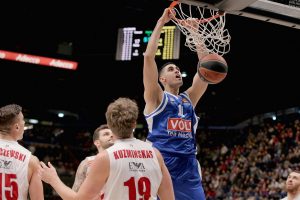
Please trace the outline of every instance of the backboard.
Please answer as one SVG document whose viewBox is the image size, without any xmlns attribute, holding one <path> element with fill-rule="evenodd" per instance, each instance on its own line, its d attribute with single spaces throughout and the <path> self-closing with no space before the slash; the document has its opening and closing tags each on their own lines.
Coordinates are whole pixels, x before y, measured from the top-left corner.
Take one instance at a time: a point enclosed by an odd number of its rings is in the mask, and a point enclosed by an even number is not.
<svg viewBox="0 0 300 200">
<path fill-rule="evenodd" d="M 212 9 L 217 9 L 225 11 L 230 14 L 232 14 L 247 17 L 272 23 L 287 26 L 293 28 L 300 29 L 300 0 L 178 0 L 181 2 L 190 4 L 194 5 L 198 5 Z"/>
</svg>

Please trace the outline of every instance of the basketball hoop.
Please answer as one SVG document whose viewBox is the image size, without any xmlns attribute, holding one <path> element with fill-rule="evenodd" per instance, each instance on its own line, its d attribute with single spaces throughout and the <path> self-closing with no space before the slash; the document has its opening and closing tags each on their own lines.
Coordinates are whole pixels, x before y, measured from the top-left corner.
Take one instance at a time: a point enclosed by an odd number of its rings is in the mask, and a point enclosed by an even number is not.
<svg viewBox="0 0 300 200">
<path fill-rule="evenodd" d="M 186 3 L 178 2 L 178 0 L 174 0 L 169 7 L 170 11 L 171 19 L 177 26 L 186 37 L 185 46 L 189 47 L 193 51 L 197 52 L 201 51 L 203 54 L 216 53 L 222 56 L 230 51 L 230 40 L 231 38 L 227 29 L 225 29 L 225 12 L 199 6 L 193 5 Z"/>
</svg>

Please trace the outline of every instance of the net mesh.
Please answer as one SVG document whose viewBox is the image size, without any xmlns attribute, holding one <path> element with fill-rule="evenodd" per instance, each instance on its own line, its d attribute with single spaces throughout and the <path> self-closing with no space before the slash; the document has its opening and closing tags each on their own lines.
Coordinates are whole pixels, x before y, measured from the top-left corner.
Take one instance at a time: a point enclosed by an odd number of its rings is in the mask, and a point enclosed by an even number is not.
<svg viewBox="0 0 300 200">
<path fill-rule="evenodd" d="M 230 41 L 231 37 L 227 29 L 225 29 L 225 12 L 218 11 L 199 6 L 191 5 L 179 2 L 176 3 L 170 6 L 172 20 L 186 37 L 185 46 L 189 47 L 191 50 L 199 53 L 200 50 L 203 54 L 216 53 L 220 55 L 224 55 L 230 51 Z"/>
</svg>

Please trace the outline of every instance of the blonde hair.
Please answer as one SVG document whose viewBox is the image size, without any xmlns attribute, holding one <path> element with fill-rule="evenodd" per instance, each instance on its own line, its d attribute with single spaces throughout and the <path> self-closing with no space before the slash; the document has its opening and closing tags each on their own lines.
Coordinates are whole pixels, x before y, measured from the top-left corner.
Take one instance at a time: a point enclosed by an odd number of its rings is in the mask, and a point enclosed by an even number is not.
<svg viewBox="0 0 300 200">
<path fill-rule="evenodd" d="M 122 97 L 109 104 L 105 115 L 106 117 L 107 124 L 114 134 L 120 138 L 127 138 L 131 137 L 134 128 L 137 120 L 139 111 L 136 101 L 126 98 Z"/>
</svg>

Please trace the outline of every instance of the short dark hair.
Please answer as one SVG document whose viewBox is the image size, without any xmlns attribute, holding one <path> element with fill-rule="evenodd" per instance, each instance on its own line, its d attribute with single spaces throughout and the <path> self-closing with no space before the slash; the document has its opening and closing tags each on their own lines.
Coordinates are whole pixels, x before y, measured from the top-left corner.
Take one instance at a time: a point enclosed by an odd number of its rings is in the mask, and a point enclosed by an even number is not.
<svg viewBox="0 0 300 200">
<path fill-rule="evenodd" d="M 16 104 L 10 104 L 5 106 L 4 106 L 0 108 L 0 131 L 7 131 L 11 128 L 10 127 L 15 121 L 16 120 L 18 115 L 22 112 L 22 107 Z"/>
<path fill-rule="evenodd" d="M 164 64 L 159 68 L 158 73 L 159 71 L 159 76 L 160 76 L 163 69 L 167 66 L 171 64 L 178 66 L 173 62 L 168 62 Z"/>
<path fill-rule="evenodd" d="M 103 124 L 101 125 L 97 128 L 96 129 L 94 132 L 93 137 L 93 142 L 98 139 L 99 139 L 99 135 L 101 130 L 105 129 L 109 129 L 108 125 L 107 124 Z"/>
</svg>

